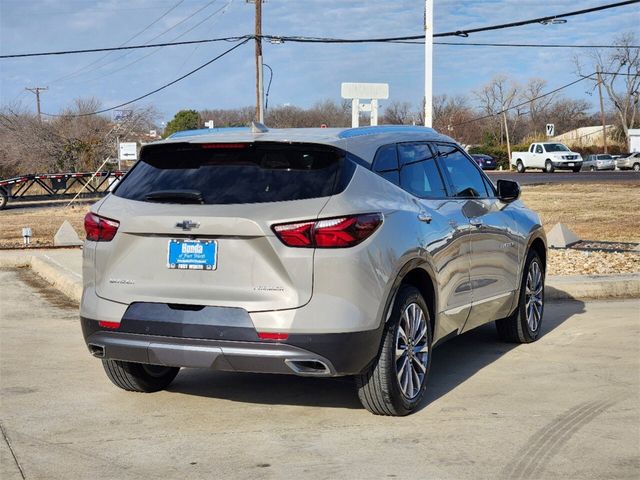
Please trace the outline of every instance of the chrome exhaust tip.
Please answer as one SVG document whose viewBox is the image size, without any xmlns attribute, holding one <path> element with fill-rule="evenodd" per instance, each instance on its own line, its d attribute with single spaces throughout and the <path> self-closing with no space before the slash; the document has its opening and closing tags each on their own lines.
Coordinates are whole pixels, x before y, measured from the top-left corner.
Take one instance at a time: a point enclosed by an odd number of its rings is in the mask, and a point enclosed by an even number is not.
<svg viewBox="0 0 640 480">
<path fill-rule="evenodd" d="M 92 356 L 99 358 L 104 358 L 105 356 L 105 347 L 101 345 L 93 344 L 88 344 L 88 347 L 90 352 Z"/>
<path fill-rule="evenodd" d="M 322 361 L 317 359 L 301 360 L 285 359 L 285 363 L 295 374 L 303 376 L 331 376 L 331 370 L 327 364 Z"/>
</svg>

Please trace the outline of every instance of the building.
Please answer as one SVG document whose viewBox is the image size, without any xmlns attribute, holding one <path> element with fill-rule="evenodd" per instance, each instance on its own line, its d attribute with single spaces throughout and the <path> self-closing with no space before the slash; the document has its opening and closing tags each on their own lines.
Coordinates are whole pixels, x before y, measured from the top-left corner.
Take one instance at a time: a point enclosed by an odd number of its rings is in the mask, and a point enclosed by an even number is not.
<svg viewBox="0 0 640 480">
<path fill-rule="evenodd" d="M 550 138 L 549 140 L 563 143 L 570 147 L 603 146 L 603 127 L 601 126 L 595 126 L 581 127 Z M 606 125 L 608 141 L 607 143 L 610 144 L 609 136 L 612 134 L 615 127 L 614 125 Z"/>
<path fill-rule="evenodd" d="M 629 138 L 628 151 L 631 152 L 640 152 L 640 129 L 628 129 L 628 140 Z"/>
</svg>

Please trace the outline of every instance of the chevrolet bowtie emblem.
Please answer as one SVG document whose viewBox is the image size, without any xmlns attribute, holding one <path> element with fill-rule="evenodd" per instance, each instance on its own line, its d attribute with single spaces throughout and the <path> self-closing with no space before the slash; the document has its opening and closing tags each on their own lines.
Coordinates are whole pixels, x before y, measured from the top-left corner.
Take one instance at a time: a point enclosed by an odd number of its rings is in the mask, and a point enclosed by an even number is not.
<svg viewBox="0 0 640 480">
<path fill-rule="evenodd" d="M 182 222 L 178 222 L 175 226 L 176 228 L 180 228 L 185 231 L 188 231 L 192 229 L 199 228 L 200 224 L 196 222 L 192 222 L 191 220 L 183 220 Z"/>
</svg>

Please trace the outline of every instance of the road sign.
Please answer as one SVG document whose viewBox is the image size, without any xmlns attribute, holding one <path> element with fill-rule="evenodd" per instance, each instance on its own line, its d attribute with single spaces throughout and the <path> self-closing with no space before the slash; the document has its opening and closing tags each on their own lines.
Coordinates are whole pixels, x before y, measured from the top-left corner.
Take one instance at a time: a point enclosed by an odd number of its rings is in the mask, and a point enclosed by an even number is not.
<svg viewBox="0 0 640 480">
<path fill-rule="evenodd" d="M 137 160 L 137 143 L 133 142 L 120 142 L 119 145 L 119 160 L 124 160 L 133 161 Z"/>
<path fill-rule="evenodd" d="M 553 124 L 546 124 L 546 135 L 549 137 L 551 137 L 555 135 L 555 125 Z"/>
</svg>

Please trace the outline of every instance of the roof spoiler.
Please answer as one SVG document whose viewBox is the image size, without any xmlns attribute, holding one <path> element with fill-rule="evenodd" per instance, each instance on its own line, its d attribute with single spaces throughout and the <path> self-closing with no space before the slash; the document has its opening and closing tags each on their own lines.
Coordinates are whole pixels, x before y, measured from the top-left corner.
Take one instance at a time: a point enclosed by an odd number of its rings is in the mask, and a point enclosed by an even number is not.
<svg viewBox="0 0 640 480">
<path fill-rule="evenodd" d="M 250 129 L 251 129 L 251 133 L 265 133 L 269 131 L 269 129 L 263 124 L 259 122 L 253 121 L 252 121 Z"/>
</svg>

